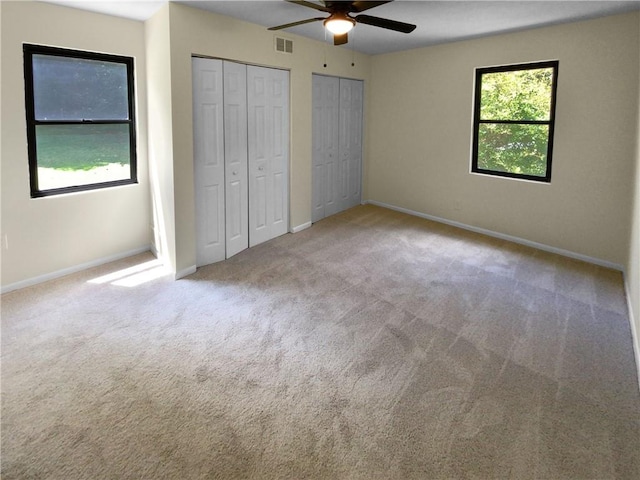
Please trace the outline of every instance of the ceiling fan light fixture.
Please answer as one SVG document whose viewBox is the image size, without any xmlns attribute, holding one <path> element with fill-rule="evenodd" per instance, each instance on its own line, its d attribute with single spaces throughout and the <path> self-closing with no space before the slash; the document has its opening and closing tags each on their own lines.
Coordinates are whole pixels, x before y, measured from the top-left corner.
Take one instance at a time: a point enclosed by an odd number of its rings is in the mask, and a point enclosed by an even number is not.
<svg viewBox="0 0 640 480">
<path fill-rule="evenodd" d="M 335 13 L 323 22 L 325 28 L 335 35 L 342 35 L 349 32 L 355 25 L 355 20 L 343 13 Z"/>
</svg>

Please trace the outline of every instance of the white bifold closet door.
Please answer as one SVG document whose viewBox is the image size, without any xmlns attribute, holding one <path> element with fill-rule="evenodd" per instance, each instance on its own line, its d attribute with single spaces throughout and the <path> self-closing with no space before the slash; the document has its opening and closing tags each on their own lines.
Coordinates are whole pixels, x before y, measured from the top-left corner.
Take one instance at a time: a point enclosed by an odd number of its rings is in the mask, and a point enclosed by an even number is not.
<svg viewBox="0 0 640 480">
<path fill-rule="evenodd" d="M 247 73 L 246 65 L 232 62 L 223 62 L 224 82 L 224 125 L 225 179 L 225 199 L 226 259 L 248 248 L 249 231 L 248 214 L 249 209 L 248 198 L 248 178 L 247 99 Z"/>
<path fill-rule="evenodd" d="M 339 134 L 339 156 L 340 160 L 339 173 L 339 194 L 341 211 L 361 204 L 362 152 L 363 94 L 363 81 L 340 78 L 340 111 Z"/>
<path fill-rule="evenodd" d="M 194 159 L 196 215 L 197 266 L 201 266 L 228 258 L 247 248 L 288 232 L 288 209 L 289 79 L 287 71 L 252 66 L 226 61 L 193 57 L 192 61 L 193 77 Z"/>
<path fill-rule="evenodd" d="M 327 216 L 335 214 L 340 210 L 338 202 L 339 126 L 340 113 L 339 109 L 340 81 L 339 77 L 331 77 L 319 75 L 313 75 L 313 83 L 312 88 L 313 94 L 312 143 L 313 147 L 312 156 L 312 201 L 312 222 L 317 221 Z"/>
<path fill-rule="evenodd" d="M 312 218 L 313 222 L 359 204 L 361 200 L 363 81 L 318 75 L 313 75 L 313 104 L 312 205 Z"/>
<path fill-rule="evenodd" d="M 289 88 L 289 76 L 287 71 L 253 66 L 247 66 L 248 128 L 249 201 L 249 245 L 253 246 L 288 232 L 288 176 Z"/>
<path fill-rule="evenodd" d="M 223 69 L 222 61 L 216 61 L 200 58 L 192 58 L 193 80 L 193 108 L 195 203 L 196 225 L 196 262 L 199 266 L 226 259 L 225 217 L 225 188 L 223 106 Z"/>
</svg>

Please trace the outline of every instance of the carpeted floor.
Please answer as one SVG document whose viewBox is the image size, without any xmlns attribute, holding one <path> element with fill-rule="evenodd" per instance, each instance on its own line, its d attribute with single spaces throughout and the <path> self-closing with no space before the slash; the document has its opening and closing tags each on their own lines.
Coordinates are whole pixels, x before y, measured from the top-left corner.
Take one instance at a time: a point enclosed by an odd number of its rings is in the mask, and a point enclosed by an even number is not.
<svg viewBox="0 0 640 480">
<path fill-rule="evenodd" d="M 2 296 L 2 479 L 361 479 L 640 479 L 640 398 L 623 287 L 620 273 L 372 206 L 361 206 L 317 223 L 310 229 L 265 243 L 177 282 L 158 277 L 159 268 L 151 255 L 145 254 Z"/>
</svg>

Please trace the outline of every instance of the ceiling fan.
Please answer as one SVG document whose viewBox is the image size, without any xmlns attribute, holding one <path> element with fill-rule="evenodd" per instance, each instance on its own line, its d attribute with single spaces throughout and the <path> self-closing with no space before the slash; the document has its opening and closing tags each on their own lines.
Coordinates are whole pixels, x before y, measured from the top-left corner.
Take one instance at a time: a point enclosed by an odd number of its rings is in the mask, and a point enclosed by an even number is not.
<svg viewBox="0 0 640 480">
<path fill-rule="evenodd" d="M 384 4 L 389 3 L 394 0 L 380 1 L 324 1 L 320 4 L 302 0 L 286 0 L 286 1 L 331 14 L 327 17 L 317 17 L 273 27 L 267 30 L 278 30 L 323 20 L 324 27 L 334 35 L 334 45 L 342 45 L 348 43 L 348 32 L 358 23 L 370 25 L 404 33 L 409 33 L 416 29 L 416 25 L 368 15 L 351 16 L 352 13 L 359 13 Z"/>
</svg>

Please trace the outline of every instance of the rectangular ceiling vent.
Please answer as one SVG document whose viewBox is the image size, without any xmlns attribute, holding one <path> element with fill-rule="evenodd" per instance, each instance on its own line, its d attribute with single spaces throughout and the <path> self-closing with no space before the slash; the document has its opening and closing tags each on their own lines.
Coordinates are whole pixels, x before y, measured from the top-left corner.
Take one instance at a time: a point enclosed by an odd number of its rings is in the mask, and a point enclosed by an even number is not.
<svg viewBox="0 0 640 480">
<path fill-rule="evenodd" d="M 293 54 L 293 40 L 287 39 L 280 37 L 275 37 L 275 47 L 276 51 L 288 54 Z"/>
</svg>

